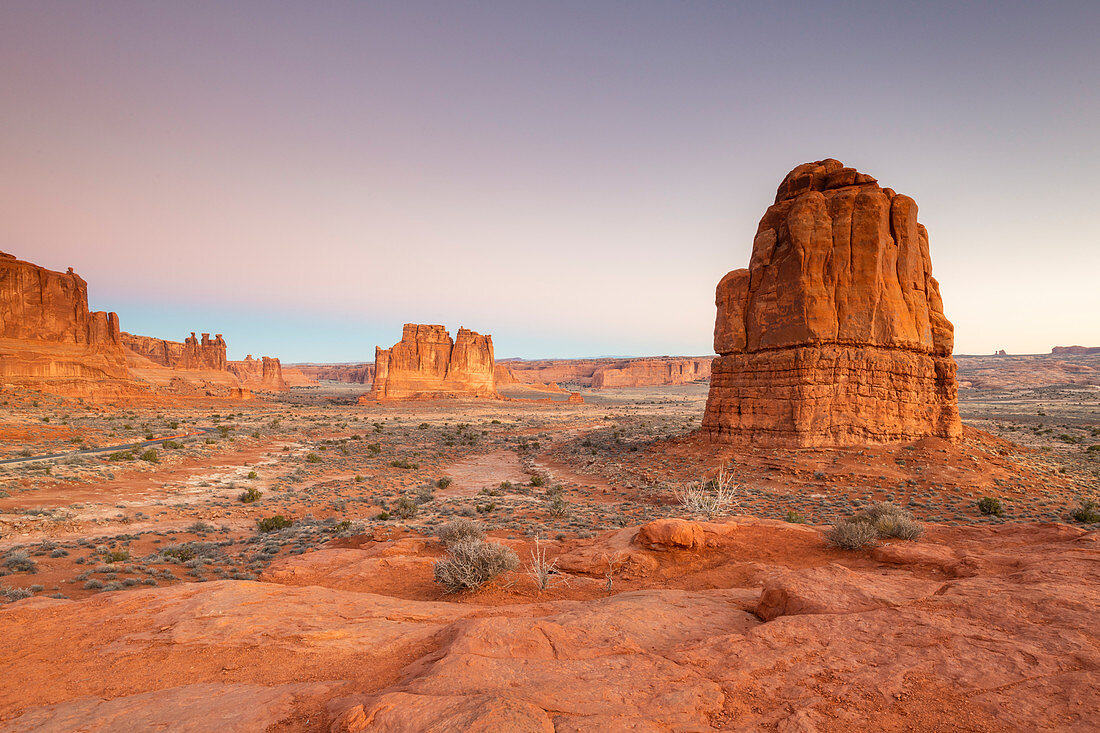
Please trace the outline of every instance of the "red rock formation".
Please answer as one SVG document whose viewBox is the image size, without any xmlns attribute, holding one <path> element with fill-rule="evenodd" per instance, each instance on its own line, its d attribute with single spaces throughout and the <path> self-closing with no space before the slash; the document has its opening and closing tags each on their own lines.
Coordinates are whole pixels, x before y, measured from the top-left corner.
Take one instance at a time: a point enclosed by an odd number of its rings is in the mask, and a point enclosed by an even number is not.
<svg viewBox="0 0 1100 733">
<path fill-rule="evenodd" d="M 289 388 L 284 380 L 280 359 L 265 356 L 260 359 L 254 359 L 250 353 L 244 360 L 228 362 L 228 370 L 239 379 L 243 387 L 255 391 L 280 392 L 287 391 Z"/>
<path fill-rule="evenodd" d="M 583 396 L 577 392 L 570 392 L 567 402 L 575 404 L 583 404 L 584 402 Z"/>
<path fill-rule="evenodd" d="M 425 399 L 439 397 L 496 397 L 494 374 L 494 357 L 491 337 L 461 327 L 454 341 L 442 326 L 432 325 L 405 324 L 401 341 L 389 349 L 376 348 L 376 373 L 371 392 L 363 400 Z"/>
<path fill-rule="evenodd" d="M 140 391 L 140 387 L 130 379 L 121 342 L 118 317 L 115 313 L 90 312 L 88 308 L 87 283 L 70 268 L 66 274 L 49 270 L 0 252 L 0 379 L 4 385 L 15 385 L 76 396 L 105 397 Z"/>
<path fill-rule="evenodd" d="M 128 350 L 160 366 L 173 369 L 226 371 L 227 367 L 227 346 L 222 334 L 216 334 L 215 339 L 210 339 L 208 333 L 203 333 L 201 342 L 196 336 L 194 331 L 183 343 L 130 334 L 122 332 L 122 342 Z"/>
<path fill-rule="evenodd" d="M 598 389 L 604 388 L 679 385 L 709 379 L 711 370 L 712 358 L 674 358 L 663 357 L 647 359 L 632 359 L 619 366 L 608 366 L 597 370 L 592 376 L 592 387 Z"/>
<path fill-rule="evenodd" d="M 1051 355 L 1083 355 L 1100 354 L 1100 347 L 1088 347 L 1077 345 L 1071 346 L 1056 346 L 1051 349 Z"/>
<path fill-rule="evenodd" d="M 307 378 L 313 380 L 323 380 L 359 384 L 371 384 L 374 379 L 375 367 L 373 363 L 359 363 L 355 364 L 300 364 L 284 366 L 284 377 L 290 366 L 297 368 Z"/>
<path fill-rule="evenodd" d="M 680 385 L 708 379 L 710 375 L 710 364 L 714 357 L 673 357 L 663 356 L 659 357 L 544 360 L 510 360 L 500 367 L 506 368 L 513 379 L 521 384 L 566 383 L 595 388 Z"/>
<path fill-rule="evenodd" d="M 288 388 L 299 387 L 315 386 L 319 383 L 305 374 L 301 369 L 288 365 L 282 366 L 282 374 L 284 381 Z"/>
<path fill-rule="evenodd" d="M 910 198 L 880 187 L 874 179 L 831 159 L 799 166 L 786 176 L 758 228 L 749 268 L 729 272 L 716 290 L 715 360 L 703 429 L 717 441 L 766 445 L 811 446 L 897 442 L 932 435 L 955 440 L 961 432 L 957 406 L 956 366 L 951 357 L 954 329 L 944 316 L 937 281 L 932 277 L 927 232 L 917 221 L 917 204 Z"/>
</svg>

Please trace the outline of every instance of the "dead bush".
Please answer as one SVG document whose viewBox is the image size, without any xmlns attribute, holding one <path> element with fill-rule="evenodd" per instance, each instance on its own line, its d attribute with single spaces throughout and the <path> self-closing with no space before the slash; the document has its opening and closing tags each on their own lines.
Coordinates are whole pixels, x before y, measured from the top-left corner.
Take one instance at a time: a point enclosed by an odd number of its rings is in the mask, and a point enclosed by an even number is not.
<svg viewBox="0 0 1100 733">
<path fill-rule="evenodd" d="M 475 539 L 465 539 L 448 546 L 448 555 L 434 564 L 434 578 L 450 593 L 475 589 L 504 572 L 516 569 L 520 562 L 515 552 L 509 548 L 496 543 L 490 543 Z"/>
</svg>

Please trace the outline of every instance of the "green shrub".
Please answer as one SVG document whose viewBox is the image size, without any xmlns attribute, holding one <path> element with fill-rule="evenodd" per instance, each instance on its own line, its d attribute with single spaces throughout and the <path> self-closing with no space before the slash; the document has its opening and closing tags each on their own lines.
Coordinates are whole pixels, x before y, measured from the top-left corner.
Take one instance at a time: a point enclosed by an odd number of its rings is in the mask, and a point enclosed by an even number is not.
<svg viewBox="0 0 1100 733">
<path fill-rule="evenodd" d="M 436 534 L 444 544 L 449 546 L 458 542 L 469 540 L 484 540 L 485 534 L 480 524 L 469 519 L 463 518 L 457 518 L 439 527 Z"/>
<path fill-rule="evenodd" d="M 262 491 L 255 487 L 251 487 L 237 497 L 243 503 L 253 503 L 259 500 L 262 496 Z"/>
<path fill-rule="evenodd" d="M 436 481 L 436 486 L 440 489 L 444 490 L 448 488 L 452 483 L 452 479 L 448 477 L 442 477 Z"/>
<path fill-rule="evenodd" d="M 293 525 L 294 521 L 282 515 L 273 515 L 273 516 L 257 520 L 259 531 L 267 533 L 284 529 Z"/>
<path fill-rule="evenodd" d="M 1092 445 L 1087 448 L 1087 452 L 1100 452 L 1100 444 L 1096 444 Z"/>
<path fill-rule="evenodd" d="M 130 560 L 130 554 L 125 550 L 112 550 L 104 555 L 104 562 L 109 563 L 126 562 Z"/>
<path fill-rule="evenodd" d="M 519 561 L 515 552 L 509 548 L 496 543 L 489 543 L 475 539 L 467 539 L 451 544 L 448 548 L 446 557 L 436 562 L 434 566 L 434 578 L 450 593 L 475 589 L 504 572 L 514 570 L 518 567 Z"/>
<path fill-rule="evenodd" d="M 1100 523 L 1100 509 L 1096 500 L 1090 499 L 1081 499 L 1078 506 L 1071 511 L 1070 515 L 1072 519 L 1078 522 L 1089 524 Z"/>
<path fill-rule="evenodd" d="M 786 518 L 785 518 L 788 523 L 805 523 L 805 518 L 802 514 L 795 510 L 789 510 L 786 514 Z"/>
<path fill-rule="evenodd" d="M 154 449 L 149 449 L 140 455 L 140 460 L 152 463 L 160 463 L 158 452 Z"/>
<path fill-rule="evenodd" d="M 419 508 L 417 502 L 408 496 L 402 496 L 397 501 L 393 512 L 398 518 L 408 520 L 417 514 Z"/>
<path fill-rule="evenodd" d="M 390 513 L 384 510 L 377 515 L 376 514 L 376 519 L 383 521 L 388 521 L 391 517 Z"/>
<path fill-rule="evenodd" d="M 389 463 L 390 467 L 405 469 L 414 469 L 419 468 L 419 464 L 410 462 L 406 459 L 395 459 Z"/>
<path fill-rule="evenodd" d="M 320 463 L 322 459 L 318 454 L 310 452 L 306 457 L 306 461 L 310 463 Z"/>
<path fill-rule="evenodd" d="M 113 461 L 132 461 L 136 459 L 134 452 L 131 449 L 126 451 L 120 451 L 112 453 L 108 456 L 108 460 Z"/>
<path fill-rule="evenodd" d="M 183 443 L 177 441 L 170 440 L 162 442 L 162 447 L 167 450 L 176 449 L 181 449 L 184 447 Z"/>
<path fill-rule="evenodd" d="M 381 448 L 380 444 L 376 443 L 371 443 L 367 445 L 368 451 L 373 454 L 377 454 L 381 453 Z"/>
<path fill-rule="evenodd" d="M 571 508 L 569 503 L 564 497 L 563 493 L 556 493 L 551 496 L 548 506 L 548 512 L 552 518 L 565 518 L 570 512 Z"/>
<path fill-rule="evenodd" d="M 1001 502 L 998 498 L 990 497 L 983 497 L 977 501 L 977 507 L 982 515 L 1001 517 L 1005 515 L 1005 510 Z"/>
<path fill-rule="evenodd" d="M 258 475 L 256 471 L 252 470 L 247 474 L 247 478 L 250 479 L 257 479 Z"/>
<path fill-rule="evenodd" d="M 536 474 L 531 477 L 530 481 L 530 485 L 534 487 L 541 487 L 545 485 L 545 479 L 541 474 Z"/>
</svg>

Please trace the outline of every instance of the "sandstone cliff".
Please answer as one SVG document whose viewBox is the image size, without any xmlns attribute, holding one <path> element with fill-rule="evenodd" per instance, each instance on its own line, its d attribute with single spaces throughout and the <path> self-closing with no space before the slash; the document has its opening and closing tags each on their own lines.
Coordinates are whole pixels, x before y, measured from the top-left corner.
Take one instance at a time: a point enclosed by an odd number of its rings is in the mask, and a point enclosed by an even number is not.
<svg viewBox="0 0 1100 733">
<path fill-rule="evenodd" d="M 494 374 L 494 357 L 491 337 L 461 327 L 454 341 L 441 325 L 405 324 L 401 341 L 388 349 L 376 348 L 375 375 L 371 392 L 363 400 L 429 399 L 439 397 L 496 397 Z"/>
<path fill-rule="evenodd" d="M 717 353 L 703 427 L 713 438 L 728 442 L 805 446 L 897 442 L 933 435 L 955 440 L 961 432 L 957 406 L 956 366 L 952 359 L 953 327 L 945 317 L 937 281 L 932 277 L 927 232 L 918 222 L 914 200 L 879 186 L 874 179 L 831 159 L 799 166 L 786 176 L 758 228 L 748 269 L 730 271 L 717 286 L 714 346 Z"/>
<path fill-rule="evenodd" d="M 1077 345 L 1071 346 L 1056 346 L 1051 349 L 1051 355 L 1083 355 L 1100 354 L 1100 347 L 1088 347 Z"/>
<path fill-rule="evenodd" d="M 712 358 L 707 358 L 668 358 L 632 359 L 621 365 L 604 367 L 594 372 L 592 379 L 592 388 L 605 388 L 677 385 L 710 379 Z"/>
<path fill-rule="evenodd" d="M 124 346 L 130 351 L 163 367 L 174 369 L 226 371 L 227 367 L 227 345 L 221 333 L 216 335 L 212 340 L 209 333 L 203 333 L 201 340 L 197 338 L 194 332 L 182 342 L 178 342 L 135 335 L 123 332 L 121 335 Z"/>
<path fill-rule="evenodd" d="M 284 375 L 290 366 L 297 368 L 306 377 L 313 380 L 323 380 L 359 384 L 369 384 L 373 383 L 375 367 L 373 363 L 359 363 L 355 364 L 295 364 L 284 368 Z"/>
<path fill-rule="evenodd" d="M 86 282 L 70 268 L 66 273 L 57 272 L 20 260 L 9 254 L 0 253 L 0 380 L 4 384 L 61 393 L 73 396 L 109 397 L 140 391 L 141 387 L 133 381 L 128 371 L 121 341 L 118 318 L 115 313 L 89 311 Z"/>
<path fill-rule="evenodd" d="M 532 360 L 510 360 L 505 363 L 512 379 L 521 384 L 564 383 L 595 388 L 604 388 L 679 385 L 709 379 L 712 357 L 662 357 Z"/>
<path fill-rule="evenodd" d="M 255 391 L 278 392 L 287 391 L 289 388 L 283 377 L 283 370 L 279 359 L 264 356 L 259 359 L 254 359 L 250 353 L 244 360 L 228 362 L 228 370 L 236 376 L 241 383 L 243 387 Z"/>
</svg>

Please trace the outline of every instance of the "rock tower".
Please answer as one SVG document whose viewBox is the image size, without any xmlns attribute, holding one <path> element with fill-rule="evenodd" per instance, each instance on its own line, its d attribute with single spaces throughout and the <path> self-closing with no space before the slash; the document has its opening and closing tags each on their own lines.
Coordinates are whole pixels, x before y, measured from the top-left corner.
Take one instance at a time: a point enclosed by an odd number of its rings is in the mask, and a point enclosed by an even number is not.
<svg viewBox="0 0 1100 733">
<path fill-rule="evenodd" d="M 926 228 L 918 223 L 916 202 L 881 186 L 871 177 L 830 159 L 797 166 L 781 182 L 775 200 L 759 224 L 748 269 L 730 271 L 716 287 L 715 352 L 703 430 L 716 441 L 771 446 L 829 446 L 903 442 L 933 435 L 952 440 L 960 436 L 952 324 L 945 318 L 937 281 L 932 277 Z"/>
</svg>

